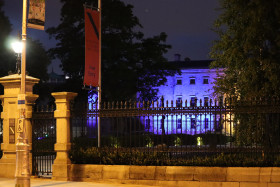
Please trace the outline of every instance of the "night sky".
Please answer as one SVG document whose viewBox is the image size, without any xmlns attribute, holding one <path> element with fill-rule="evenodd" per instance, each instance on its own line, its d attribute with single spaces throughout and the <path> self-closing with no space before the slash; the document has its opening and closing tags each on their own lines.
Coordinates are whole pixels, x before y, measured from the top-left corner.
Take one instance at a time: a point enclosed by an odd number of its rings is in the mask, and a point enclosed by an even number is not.
<svg viewBox="0 0 280 187">
<path fill-rule="evenodd" d="M 204 60 L 209 59 L 208 53 L 209 53 L 213 40 L 217 39 L 217 35 L 211 30 L 214 21 L 220 13 L 216 10 L 219 6 L 218 0 L 139 0 L 121 0 L 134 6 L 134 13 L 139 18 L 140 22 L 143 26 L 143 31 L 146 37 L 157 35 L 161 32 L 166 32 L 168 36 L 167 43 L 173 46 L 166 56 L 167 60 L 172 60 L 175 53 L 181 54 L 182 58 L 188 57 L 193 60 Z M 8 16 L 13 26 L 12 36 L 16 37 L 17 33 L 21 30 L 22 8 L 22 0 L 4 0 L 5 5 L 3 9 L 6 16 Z M 59 25 L 60 11 L 61 5 L 59 0 L 46 0 L 46 28 Z M 50 39 L 44 31 L 29 29 L 27 31 L 27 35 L 42 42 L 46 49 L 50 48 L 55 46 L 56 40 Z M 59 62 L 55 60 L 49 68 L 49 72 L 54 67 L 55 72 L 62 73 L 58 67 Z"/>
</svg>

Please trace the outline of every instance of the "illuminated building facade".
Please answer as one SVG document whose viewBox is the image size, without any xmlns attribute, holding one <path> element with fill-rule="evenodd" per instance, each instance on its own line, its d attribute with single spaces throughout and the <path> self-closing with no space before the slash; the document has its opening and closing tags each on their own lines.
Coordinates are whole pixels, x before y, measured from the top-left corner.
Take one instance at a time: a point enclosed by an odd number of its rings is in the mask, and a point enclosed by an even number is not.
<svg viewBox="0 0 280 187">
<path fill-rule="evenodd" d="M 181 70 L 181 74 L 177 74 L 167 77 L 167 81 L 164 85 L 157 87 L 158 91 L 158 98 L 162 98 L 164 101 L 165 107 L 189 107 L 204 106 L 206 107 L 210 105 L 210 100 L 214 106 L 214 101 L 216 98 L 218 104 L 223 101 L 223 97 L 214 97 L 213 92 L 214 81 L 217 76 L 217 69 L 210 69 L 211 60 L 192 61 L 188 60 L 182 61 L 180 59 L 180 55 L 176 54 L 175 57 L 175 61 L 171 62 Z M 222 117 L 219 115 L 212 114 L 208 112 L 202 112 L 194 114 L 187 114 L 165 115 L 160 116 L 158 115 L 144 117 L 145 122 L 145 130 L 155 134 L 180 134 L 178 133 L 194 135 L 195 134 L 199 134 L 216 131 L 220 131 L 224 128 L 222 124 Z M 166 101 L 168 101 L 168 106 L 166 105 Z M 222 74 L 222 70 L 218 73 Z"/>
</svg>

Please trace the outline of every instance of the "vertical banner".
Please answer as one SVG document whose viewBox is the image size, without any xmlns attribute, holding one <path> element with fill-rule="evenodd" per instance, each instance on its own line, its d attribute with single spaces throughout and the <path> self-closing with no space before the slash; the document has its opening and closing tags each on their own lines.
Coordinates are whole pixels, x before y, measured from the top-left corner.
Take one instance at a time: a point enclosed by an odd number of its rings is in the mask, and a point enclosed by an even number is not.
<svg viewBox="0 0 280 187">
<path fill-rule="evenodd" d="M 100 12 L 91 9 L 85 8 L 85 65 L 84 84 L 87 85 L 97 87 L 99 86 L 99 69 L 100 65 L 99 56 L 100 47 L 99 42 L 99 36 L 100 24 L 99 22 Z"/>
<path fill-rule="evenodd" d="M 45 18 L 45 0 L 29 0 L 29 6 L 28 21 L 28 25 L 26 25 L 30 28 L 42 30 L 44 30 Z"/>
</svg>

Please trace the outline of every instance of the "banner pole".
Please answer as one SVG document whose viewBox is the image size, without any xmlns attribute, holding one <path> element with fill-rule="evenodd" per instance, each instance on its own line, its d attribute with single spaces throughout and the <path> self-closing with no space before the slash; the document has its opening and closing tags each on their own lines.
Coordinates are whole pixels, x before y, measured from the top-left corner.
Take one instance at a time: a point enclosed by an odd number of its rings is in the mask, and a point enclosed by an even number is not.
<svg viewBox="0 0 280 187">
<path fill-rule="evenodd" d="M 99 25 L 100 23 L 99 30 L 99 48 L 100 46 L 99 55 L 99 79 L 98 96 L 98 110 L 100 110 L 101 102 L 101 35 L 102 37 L 101 30 L 101 25 L 102 27 L 101 22 L 101 0 L 98 0 L 98 8 L 100 13 L 99 20 Z M 99 148 L 101 143 L 100 132 L 100 117 L 98 117 L 98 146 Z"/>
<path fill-rule="evenodd" d="M 18 95 L 18 106 L 20 110 L 19 123 L 17 129 L 17 131 L 19 134 L 16 145 L 16 158 L 15 181 L 15 186 L 30 187 L 30 182 L 29 155 L 30 151 L 28 143 L 28 131 L 26 125 L 26 116 L 25 112 L 26 104 L 26 95 L 25 97 L 26 91 L 26 38 L 27 38 L 26 34 L 26 30 L 27 22 L 26 24 L 27 16 L 27 0 L 23 0 L 22 23 L 22 42 L 23 46 L 21 60 L 21 82 L 20 95 Z"/>
</svg>

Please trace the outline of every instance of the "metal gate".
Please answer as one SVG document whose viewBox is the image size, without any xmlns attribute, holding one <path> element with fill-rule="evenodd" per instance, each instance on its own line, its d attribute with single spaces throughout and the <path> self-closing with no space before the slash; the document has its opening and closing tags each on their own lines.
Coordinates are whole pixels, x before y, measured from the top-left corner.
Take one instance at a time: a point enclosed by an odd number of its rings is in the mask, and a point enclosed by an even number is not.
<svg viewBox="0 0 280 187">
<path fill-rule="evenodd" d="M 42 110 L 38 111 L 34 111 L 32 115 L 32 175 L 41 176 L 47 177 L 52 175 L 52 167 L 54 160 L 56 156 L 56 152 L 54 150 L 54 145 L 56 141 L 56 121 L 54 117 L 54 113 L 52 108 L 51 110 L 42 111 Z"/>
</svg>

